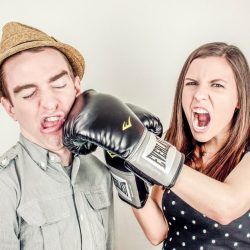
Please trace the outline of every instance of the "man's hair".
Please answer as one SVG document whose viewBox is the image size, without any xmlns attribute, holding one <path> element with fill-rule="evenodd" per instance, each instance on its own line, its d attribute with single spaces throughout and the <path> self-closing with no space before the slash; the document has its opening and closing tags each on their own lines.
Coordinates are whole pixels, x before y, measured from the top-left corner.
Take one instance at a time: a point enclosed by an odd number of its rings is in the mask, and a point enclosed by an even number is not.
<svg viewBox="0 0 250 250">
<path fill-rule="evenodd" d="M 74 73 L 71 65 L 67 57 L 60 51 L 55 48 L 51 47 L 43 46 L 45 47 L 37 47 L 25 50 L 17 53 L 10 57 L 4 60 L 0 67 L 0 90 L 5 98 L 9 100 L 12 105 L 13 105 L 8 89 L 5 75 L 4 66 L 5 62 L 10 58 L 14 57 L 23 53 L 24 52 L 37 53 L 43 51 L 44 51 L 45 48 L 51 48 L 57 50 L 63 57 L 68 66 L 69 72 L 72 79 L 73 79 L 74 75 Z"/>
<path fill-rule="evenodd" d="M 223 181 L 237 164 L 241 158 L 249 139 L 250 103 L 250 82 L 249 67 L 246 59 L 242 52 L 235 46 L 225 44 L 227 43 L 216 42 L 203 45 L 191 53 L 191 54 L 187 59 L 180 74 L 177 85 L 172 116 L 169 128 L 166 134 L 165 139 L 177 147 L 176 148 L 186 155 L 186 164 L 218 180 Z M 182 107 L 182 96 L 185 76 L 191 63 L 198 58 L 205 58 L 210 56 L 217 57 L 222 57 L 226 59 L 233 72 L 237 88 L 239 109 L 237 108 L 233 116 L 228 138 L 223 146 L 209 162 L 206 166 L 202 160 L 202 156 L 204 153 L 204 143 L 194 140 Z M 198 148 L 199 155 L 195 154 Z"/>
</svg>

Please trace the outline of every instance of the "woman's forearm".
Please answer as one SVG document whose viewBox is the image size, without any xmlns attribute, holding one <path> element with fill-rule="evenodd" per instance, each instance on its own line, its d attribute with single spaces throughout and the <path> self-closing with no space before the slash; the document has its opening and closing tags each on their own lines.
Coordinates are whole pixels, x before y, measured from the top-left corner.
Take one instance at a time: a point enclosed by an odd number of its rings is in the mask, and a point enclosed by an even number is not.
<svg viewBox="0 0 250 250">
<path fill-rule="evenodd" d="M 157 245 L 161 243 L 167 236 L 168 230 L 168 226 L 163 214 L 162 211 L 157 203 L 150 197 L 149 197 L 144 207 L 140 209 L 137 209 L 133 208 L 133 211 L 138 221 L 144 232 L 144 233 L 148 239 L 153 245 Z"/>
</svg>

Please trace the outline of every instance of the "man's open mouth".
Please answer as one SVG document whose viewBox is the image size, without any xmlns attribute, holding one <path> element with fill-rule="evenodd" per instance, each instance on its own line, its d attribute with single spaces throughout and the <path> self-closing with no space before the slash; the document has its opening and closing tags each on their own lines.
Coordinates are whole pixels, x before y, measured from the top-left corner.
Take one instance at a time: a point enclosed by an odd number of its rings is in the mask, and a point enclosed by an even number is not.
<svg viewBox="0 0 250 250">
<path fill-rule="evenodd" d="M 50 116 L 44 117 L 41 121 L 41 132 L 46 133 L 54 132 L 60 129 L 61 129 L 62 126 L 64 122 L 65 121 L 64 116 L 60 115 L 53 115 L 55 116 Z"/>
</svg>

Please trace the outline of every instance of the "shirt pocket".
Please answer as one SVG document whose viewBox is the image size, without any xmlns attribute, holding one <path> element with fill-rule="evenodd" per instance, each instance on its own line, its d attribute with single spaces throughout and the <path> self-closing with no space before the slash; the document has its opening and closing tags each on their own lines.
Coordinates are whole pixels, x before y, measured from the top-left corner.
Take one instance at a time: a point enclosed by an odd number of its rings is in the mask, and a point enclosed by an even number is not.
<svg viewBox="0 0 250 250">
<path fill-rule="evenodd" d="M 86 205 L 87 209 L 87 216 L 88 222 L 90 226 L 91 234 L 93 238 L 94 239 L 95 249 L 100 250 L 106 250 L 107 248 L 108 232 L 109 228 L 108 223 L 109 225 L 109 211 L 111 204 L 111 199 L 109 194 L 107 190 L 99 189 L 95 189 L 97 190 L 92 190 L 89 192 L 82 193 L 87 202 Z"/>
<path fill-rule="evenodd" d="M 19 207 L 17 211 L 19 215 L 22 219 L 21 231 L 20 238 L 23 249 L 28 250 L 41 250 L 39 249 L 48 250 L 61 250 L 62 248 L 60 240 L 59 225 L 63 220 L 70 216 L 70 212 L 66 202 L 63 198 L 57 198 L 53 199 L 47 199 L 31 201 L 24 205 Z"/>
</svg>

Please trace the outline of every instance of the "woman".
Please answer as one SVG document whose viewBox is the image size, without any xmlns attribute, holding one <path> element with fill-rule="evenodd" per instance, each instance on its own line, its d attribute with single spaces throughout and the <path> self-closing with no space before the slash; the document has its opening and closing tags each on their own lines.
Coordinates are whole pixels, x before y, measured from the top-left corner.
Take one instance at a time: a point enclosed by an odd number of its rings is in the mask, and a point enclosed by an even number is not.
<svg viewBox="0 0 250 250">
<path fill-rule="evenodd" d="M 243 54 L 237 47 L 228 45 L 224 43 L 209 43 L 198 48 L 189 56 L 184 65 L 178 81 L 170 126 L 164 138 L 173 145 L 186 156 L 185 163 L 173 188 L 166 190 L 159 186 L 154 186 L 150 198 L 142 209 L 133 209 L 136 216 L 145 234 L 152 244 L 156 245 L 164 240 L 163 249 L 232 249 L 250 249 L 250 155 L 248 145 L 249 140 L 250 106 L 250 80 L 248 64 Z"/>
</svg>

